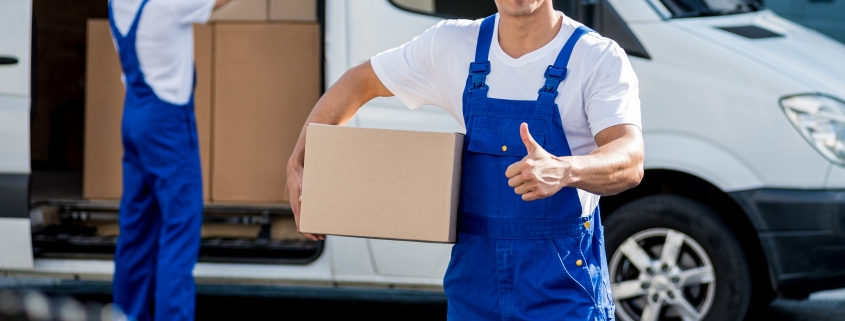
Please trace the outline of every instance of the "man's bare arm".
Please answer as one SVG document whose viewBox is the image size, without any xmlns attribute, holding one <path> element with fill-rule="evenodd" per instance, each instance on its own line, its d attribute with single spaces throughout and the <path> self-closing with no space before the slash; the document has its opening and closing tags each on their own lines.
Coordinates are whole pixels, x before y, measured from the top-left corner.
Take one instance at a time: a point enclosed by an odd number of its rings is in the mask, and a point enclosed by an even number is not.
<svg viewBox="0 0 845 321">
<path fill-rule="evenodd" d="M 303 127 L 296 145 L 287 165 L 287 186 L 289 191 L 291 206 L 298 229 L 301 200 L 300 201 L 304 161 L 307 124 L 312 123 L 339 125 L 346 124 L 362 105 L 374 98 L 381 97 L 394 96 L 377 77 L 369 61 L 348 70 L 332 87 L 331 86 L 316 104 Z M 304 234 L 312 240 L 326 239 L 323 235 Z"/>
<path fill-rule="evenodd" d="M 524 159 L 510 166 L 505 173 L 509 180 L 508 184 L 526 201 L 542 199 L 553 195 L 566 186 L 575 187 L 599 195 L 614 195 L 638 185 L 642 179 L 644 171 L 643 166 L 644 148 L 641 130 L 635 126 L 623 124 L 610 127 L 598 133 L 595 138 L 598 148 L 588 155 L 581 156 L 557 157 L 550 154 L 537 144 L 530 135 L 527 125 L 523 124 L 519 131 L 529 152 Z"/>
</svg>

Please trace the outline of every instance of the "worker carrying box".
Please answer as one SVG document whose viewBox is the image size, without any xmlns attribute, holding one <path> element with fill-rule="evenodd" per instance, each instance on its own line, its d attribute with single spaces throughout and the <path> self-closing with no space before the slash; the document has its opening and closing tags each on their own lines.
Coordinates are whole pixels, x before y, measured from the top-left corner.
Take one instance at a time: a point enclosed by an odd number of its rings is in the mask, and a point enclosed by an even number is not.
<svg viewBox="0 0 845 321">
<path fill-rule="evenodd" d="M 643 149 L 637 79 L 625 53 L 617 44 L 553 9 L 551 0 L 495 0 L 499 13 L 479 21 L 445 20 L 404 45 L 382 53 L 346 72 L 323 96 L 309 116 L 308 123 L 346 124 L 362 104 L 373 98 L 395 95 L 412 109 L 427 104 L 443 108 L 465 125 L 456 243 L 444 281 L 449 320 L 614 320 L 615 307 L 612 301 L 598 202 L 600 195 L 616 194 L 639 184 L 643 174 Z M 317 156 L 310 154 L 311 132 L 309 125 L 302 133 L 288 164 L 288 185 L 292 209 L 301 229 L 321 219 L 309 217 L 312 204 L 331 200 L 311 199 L 311 189 L 360 188 L 365 185 L 333 186 L 330 177 L 320 183 L 324 186 L 311 186 L 311 157 L 337 157 L 329 152 Z M 417 167 L 417 162 L 392 163 L 387 161 L 384 169 L 371 168 L 374 176 L 398 173 L 389 167 Z M 359 153 L 375 153 L 396 161 L 395 151 L 372 145 Z M 375 221 L 342 221 L 347 224 L 381 225 L 380 216 L 392 213 L 370 213 L 368 217 Z M 306 233 L 311 239 L 324 239 L 325 235 Z M 382 199 L 353 200 L 351 205 Z M 343 166 L 343 159 L 334 159 L 336 166 Z M 337 206 L 338 216 L 348 209 Z M 401 190 L 408 187 L 396 185 L 390 187 Z"/>
</svg>

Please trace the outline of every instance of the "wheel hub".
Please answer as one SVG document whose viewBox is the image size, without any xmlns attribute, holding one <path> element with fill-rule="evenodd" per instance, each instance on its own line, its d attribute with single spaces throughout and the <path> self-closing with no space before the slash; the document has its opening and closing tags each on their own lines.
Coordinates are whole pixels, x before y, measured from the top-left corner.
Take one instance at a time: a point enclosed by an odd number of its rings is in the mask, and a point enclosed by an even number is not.
<svg viewBox="0 0 845 321">
<path fill-rule="evenodd" d="M 666 289 L 671 286 L 668 278 L 664 275 L 657 275 L 652 278 L 651 282 L 658 291 L 662 291 Z"/>
</svg>

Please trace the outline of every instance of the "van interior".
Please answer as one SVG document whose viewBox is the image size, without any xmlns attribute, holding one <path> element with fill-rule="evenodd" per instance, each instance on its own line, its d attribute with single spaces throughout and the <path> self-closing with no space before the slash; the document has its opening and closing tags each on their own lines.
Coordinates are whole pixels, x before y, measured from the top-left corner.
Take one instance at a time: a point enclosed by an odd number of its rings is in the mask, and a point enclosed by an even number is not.
<svg viewBox="0 0 845 321">
<path fill-rule="evenodd" d="M 118 218 L 119 200 L 92 200 L 83 198 L 83 159 L 85 144 L 86 29 L 88 19 L 108 19 L 108 2 L 100 0 L 61 1 L 33 0 L 32 52 L 31 141 L 31 164 L 30 195 L 33 251 L 36 258 L 111 259 L 115 250 L 118 232 Z M 310 241 L 297 233 L 290 207 L 284 204 L 254 204 L 240 205 L 207 203 L 204 212 L 200 258 L 201 262 L 230 262 L 304 264 L 315 260 L 322 253 L 323 242 Z M 322 13 L 316 20 L 322 21 Z"/>
</svg>

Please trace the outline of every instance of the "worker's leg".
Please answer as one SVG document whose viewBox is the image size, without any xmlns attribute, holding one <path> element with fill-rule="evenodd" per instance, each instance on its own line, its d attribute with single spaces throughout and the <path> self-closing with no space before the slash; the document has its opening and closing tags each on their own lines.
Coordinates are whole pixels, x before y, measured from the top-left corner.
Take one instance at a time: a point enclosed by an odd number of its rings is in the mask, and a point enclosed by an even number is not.
<svg viewBox="0 0 845 321">
<path fill-rule="evenodd" d="M 145 161 L 149 168 L 154 182 L 154 189 L 161 212 L 161 228 L 158 239 L 159 245 L 155 301 L 155 320 L 193 320 L 195 309 L 195 288 L 192 272 L 198 256 L 202 218 L 202 182 L 199 155 L 193 110 L 181 107 L 167 106 L 159 109 L 151 123 L 155 123 L 155 130 L 146 139 L 145 155 L 150 155 Z"/>
<path fill-rule="evenodd" d="M 128 315 L 140 321 L 150 320 L 150 303 L 155 292 L 156 256 L 158 252 L 159 210 L 150 187 L 147 183 L 143 169 L 139 166 L 137 154 L 131 138 L 124 135 L 123 188 L 119 217 L 120 233 L 115 254 L 115 271 L 113 283 L 113 300 Z"/>
</svg>

